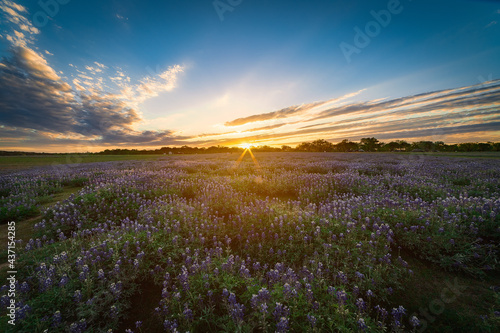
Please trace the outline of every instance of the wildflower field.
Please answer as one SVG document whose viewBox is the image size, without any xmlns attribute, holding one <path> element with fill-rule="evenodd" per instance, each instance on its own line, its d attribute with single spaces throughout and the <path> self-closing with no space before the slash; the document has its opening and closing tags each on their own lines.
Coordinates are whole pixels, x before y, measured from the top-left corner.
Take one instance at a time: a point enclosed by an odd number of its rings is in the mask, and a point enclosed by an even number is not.
<svg viewBox="0 0 500 333">
<path fill-rule="evenodd" d="M 21 171 L 10 171 L 0 175 L 0 219 L 2 234 L 0 253 L 2 260 L 0 303 L 0 331 L 13 332 L 424 332 L 498 332 L 500 326 L 499 251 L 500 237 L 500 159 L 485 159 L 386 153 L 256 153 L 257 164 L 248 155 L 238 164 L 236 154 L 166 156 L 154 161 L 118 161 L 42 167 Z M 16 255 L 15 310 L 10 309 L 8 274 L 7 231 L 16 222 Z M 8 324 L 12 313 L 15 317 L 15 325 Z"/>
</svg>

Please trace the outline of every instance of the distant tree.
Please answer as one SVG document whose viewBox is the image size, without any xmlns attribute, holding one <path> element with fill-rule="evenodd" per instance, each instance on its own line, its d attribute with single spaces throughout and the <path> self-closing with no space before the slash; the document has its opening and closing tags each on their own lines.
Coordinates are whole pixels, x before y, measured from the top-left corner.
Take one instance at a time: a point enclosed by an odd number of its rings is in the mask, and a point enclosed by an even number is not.
<svg viewBox="0 0 500 333">
<path fill-rule="evenodd" d="M 395 142 L 398 142 L 400 146 L 399 148 L 406 151 L 410 149 L 411 148 L 411 144 L 404 140 L 398 140 Z"/>
<path fill-rule="evenodd" d="M 413 150 L 422 150 L 427 152 L 433 150 L 434 144 L 432 141 L 420 141 L 412 143 L 411 148 Z"/>
<path fill-rule="evenodd" d="M 329 152 L 334 151 L 334 145 L 330 142 L 327 141 L 323 139 L 319 139 L 317 140 L 316 140 L 311 143 L 311 147 L 313 151 L 320 152 L 326 151 Z"/>
<path fill-rule="evenodd" d="M 379 149 L 381 145 L 381 144 L 378 139 L 377 139 L 373 137 L 369 138 L 362 138 L 360 141 L 360 148 L 366 151 L 375 151 Z"/>
<path fill-rule="evenodd" d="M 392 141 L 382 146 L 382 149 L 385 151 L 394 151 L 400 149 L 400 144 L 398 142 Z"/>
<path fill-rule="evenodd" d="M 264 152 L 273 152 L 280 149 L 276 148 L 274 148 L 270 146 L 266 145 L 262 145 L 264 146 L 259 146 L 252 149 L 253 151 Z"/>
<path fill-rule="evenodd" d="M 438 141 L 434 142 L 433 150 L 441 151 L 445 151 L 446 149 L 446 144 L 442 141 Z"/>
<path fill-rule="evenodd" d="M 282 145 L 281 148 L 281 150 L 286 152 L 291 151 L 292 151 L 292 147 L 291 147 L 287 145 Z"/>
<path fill-rule="evenodd" d="M 489 151 L 493 150 L 493 147 L 491 142 L 487 142 L 489 143 L 478 143 L 477 145 L 478 151 Z"/>
<path fill-rule="evenodd" d="M 464 152 L 471 152 L 476 150 L 478 148 L 475 148 L 475 143 L 460 143 L 458 146 L 458 150 Z"/>
<path fill-rule="evenodd" d="M 335 145 L 335 150 L 340 152 L 344 152 L 355 151 L 359 149 L 358 143 L 347 140 L 349 139 L 344 139 L 339 143 Z"/>
<path fill-rule="evenodd" d="M 310 142 L 304 142 L 300 144 L 296 147 L 296 150 L 301 151 L 312 151 L 312 150 L 311 146 L 312 147 Z"/>
</svg>

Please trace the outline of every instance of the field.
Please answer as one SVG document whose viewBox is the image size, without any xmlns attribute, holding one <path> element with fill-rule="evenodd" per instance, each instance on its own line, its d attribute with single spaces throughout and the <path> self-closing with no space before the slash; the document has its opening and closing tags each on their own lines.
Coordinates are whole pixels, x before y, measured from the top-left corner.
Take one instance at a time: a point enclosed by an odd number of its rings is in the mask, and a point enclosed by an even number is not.
<svg viewBox="0 0 500 333">
<path fill-rule="evenodd" d="M 500 280 L 498 247 L 500 239 L 500 160 L 493 154 L 470 155 L 354 153 L 255 153 L 256 162 L 247 155 L 239 164 L 237 154 L 165 156 L 144 159 L 57 165 L 54 161 L 38 164 L 26 160 L 6 169 L 34 166 L 26 170 L 4 170 L 0 176 L 1 269 L 0 332 L 400 332 L 498 332 L 500 325 Z M 15 268 L 15 310 L 10 310 L 9 264 Z M 15 262 L 7 255 L 8 231 L 15 231 Z M 10 314 L 15 317 L 15 326 L 8 324 Z"/>
<path fill-rule="evenodd" d="M 43 155 L 21 156 L 0 156 L 0 173 L 9 170 L 23 169 L 41 166 L 57 166 L 74 164 L 112 161 L 135 160 L 157 160 L 159 155 L 97 155 L 75 154 L 70 154 L 66 155 Z"/>
</svg>

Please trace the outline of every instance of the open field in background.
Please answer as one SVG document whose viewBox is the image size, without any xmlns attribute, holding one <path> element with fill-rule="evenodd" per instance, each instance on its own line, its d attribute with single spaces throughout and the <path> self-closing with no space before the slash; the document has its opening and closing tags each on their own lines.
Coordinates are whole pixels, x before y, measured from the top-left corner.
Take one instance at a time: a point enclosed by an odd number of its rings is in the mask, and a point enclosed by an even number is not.
<svg viewBox="0 0 500 333">
<path fill-rule="evenodd" d="M 103 162 L 107 158 L 125 158 L 129 156 L 94 156 L 101 162 L 51 167 L 54 160 L 44 156 L 45 166 L 24 170 L 20 169 L 37 166 L 37 157 L 27 157 L 18 169 L 0 174 L 1 263 L 6 261 L 6 221 L 16 221 L 17 255 L 17 326 L 7 326 L 6 307 L 8 300 L 6 287 L 0 293 L 0 331 L 39 332 L 82 332 L 86 331 L 183 332 L 364 332 L 497 332 L 500 324 L 500 278 L 498 249 L 500 238 L 500 162 L 498 153 L 433 153 L 427 154 L 383 153 L 255 153 L 258 165 L 247 155 L 238 166 L 236 154 L 148 156 L 135 161 L 118 160 Z M 0 267 L 0 278 L 6 282 L 6 264 Z"/>
<path fill-rule="evenodd" d="M 0 156 L 0 172 L 25 169 L 34 167 L 58 165 L 76 165 L 82 163 L 87 163 L 113 161 L 138 160 L 147 161 L 152 161 L 160 159 L 194 159 L 233 159 L 234 154 L 230 154 L 170 155 L 94 155 L 76 154 L 74 155 L 22 156 Z M 455 152 L 423 153 L 408 153 L 401 152 L 397 153 L 375 153 L 377 154 L 394 155 L 398 156 L 402 155 L 419 156 L 440 156 L 451 157 L 500 159 L 500 152 Z M 308 158 L 312 156 L 327 154 L 330 156 L 342 156 L 348 154 L 360 154 L 365 155 L 374 154 L 369 152 L 359 153 L 295 153 L 287 152 L 283 154 L 291 155 L 291 159 L 295 156 L 301 156 L 298 158 Z M 262 156 L 279 156 L 281 153 L 256 153 Z"/>
<path fill-rule="evenodd" d="M 111 161 L 138 160 L 153 160 L 158 159 L 159 155 L 78 155 L 56 155 L 10 156 L 0 156 L 0 172 L 5 171 L 31 168 L 40 166 L 63 165 Z"/>
</svg>

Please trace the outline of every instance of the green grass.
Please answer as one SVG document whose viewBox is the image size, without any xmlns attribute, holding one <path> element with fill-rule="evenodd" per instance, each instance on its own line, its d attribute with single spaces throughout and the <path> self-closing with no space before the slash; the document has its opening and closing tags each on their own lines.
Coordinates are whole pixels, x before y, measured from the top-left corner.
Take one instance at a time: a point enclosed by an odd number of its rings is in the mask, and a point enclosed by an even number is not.
<svg viewBox="0 0 500 333">
<path fill-rule="evenodd" d="M 500 152 L 492 151 L 490 152 L 399 152 L 394 154 L 398 154 L 417 155 L 431 156 L 440 157 L 438 156 L 453 157 L 465 158 L 494 159 L 500 159 Z"/>
<path fill-rule="evenodd" d="M 134 160 L 158 160 L 163 155 L 78 155 L 59 155 L 23 156 L 0 156 L 0 171 L 5 170 L 25 169 L 34 167 L 52 165 L 74 164 L 98 162 Z"/>
<path fill-rule="evenodd" d="M 16 220 L 16 240 L 23 240 L 24 245 L 29 239 L 33 237 L 33 228 L 35 224 L 41 221 L 41 214 L 33 217 L 20 220 Z M 44 198 L 45 200 L 41 207 L 47 208 L 58 202 L 66 199 L 81 189 L 81 187 L 68 187 L 63 188 L 63 191 Z M 1 248 L 0 251 L 0 281 L 5 281 L 7 269 L 7 249 Z M 0 244 L 8 244 L 8 225 L 6 224 L 0 224 Z"/>
<path fill-rule="evenodd" d="M 498 306 L 495 302 L 494 291 L 490 288 L 499 282 L 497 277 L 489 276 L 482 280 L 454 272 L 448 272 L 428 262 L 417 258 L 413 253 L 405 252 L 400 255 L 408 262 L 414 271 L 414 275 L 403 291 L 395 293 L 392 301 L 398 304 L 402 304 L 407 309 L 409 314 L 415 314 L 427 328 L 426 332 L 497 332 L 490 325 L 479 320 L 479 316 Z"/>
</svg>

